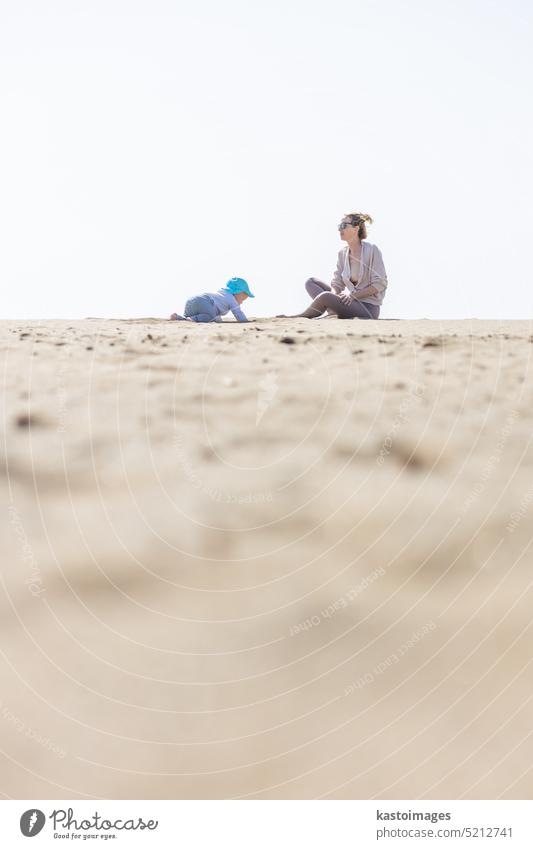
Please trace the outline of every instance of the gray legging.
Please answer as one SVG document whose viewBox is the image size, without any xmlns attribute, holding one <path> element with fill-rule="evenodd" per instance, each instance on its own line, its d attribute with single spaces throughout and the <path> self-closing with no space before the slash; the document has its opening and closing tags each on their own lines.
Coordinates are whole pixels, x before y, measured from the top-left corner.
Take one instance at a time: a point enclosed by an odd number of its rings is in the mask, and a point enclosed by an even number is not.
<svg viewBox="0 0 533 849">
<path fill-rule="evenodd" d="M 306 281 L 305 286 L 306 290 L 313 300 L 312 307 L 318 311 L 319 315 L 326 311 L 335 313 L 339 318 L 344 319 L 358 318 L 363 319 L 378 319 L 380 312 L 380 306 L 366 302 L 356 300 L 347 305 L 343 303 L 338 295 L 333 292 L 328 284 L 315 278 L 311 278 Z"/>
</svg>

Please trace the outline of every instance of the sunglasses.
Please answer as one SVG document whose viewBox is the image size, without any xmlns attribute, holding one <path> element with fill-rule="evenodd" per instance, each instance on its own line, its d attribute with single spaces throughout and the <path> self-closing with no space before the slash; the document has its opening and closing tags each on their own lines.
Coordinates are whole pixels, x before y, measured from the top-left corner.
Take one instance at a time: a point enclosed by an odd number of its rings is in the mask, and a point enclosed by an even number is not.
<svg viewBox="0 0 533 849">
<path fill-rule="evenodd" d="M 348 227 L 354 227 L 355 225 L 350 222 L 342 222 L 342 223 L 338 225 L 338 227 L 339 231 L 343 231 Z"/>
</svg>

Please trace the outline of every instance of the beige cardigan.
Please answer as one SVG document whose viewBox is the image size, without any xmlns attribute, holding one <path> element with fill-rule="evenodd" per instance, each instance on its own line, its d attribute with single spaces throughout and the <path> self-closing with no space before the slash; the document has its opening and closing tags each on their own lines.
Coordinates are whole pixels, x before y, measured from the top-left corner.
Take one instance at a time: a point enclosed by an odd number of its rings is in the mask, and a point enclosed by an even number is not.
<svg viewBox="0 0 533 849">
<path fill-rule="evenodd" d="M 360 267 L 361 271 L 360 278 L 355 286 L 351 281 L 350 276 L 349 247 L 345 246 L 339 251 L 337 264 L 331 284 L 332 291 L 340 294 L 346 287 L 354 300 L 354 293 L 369 286 L 373 286 L 378 290 L 376 294 L 363 297 L 366 302 L 381 306 L 388 283 L 385 269 L 381 252 L 377 246 L 364 240 L 361 243 L 361 250 Z"/>
</svg>

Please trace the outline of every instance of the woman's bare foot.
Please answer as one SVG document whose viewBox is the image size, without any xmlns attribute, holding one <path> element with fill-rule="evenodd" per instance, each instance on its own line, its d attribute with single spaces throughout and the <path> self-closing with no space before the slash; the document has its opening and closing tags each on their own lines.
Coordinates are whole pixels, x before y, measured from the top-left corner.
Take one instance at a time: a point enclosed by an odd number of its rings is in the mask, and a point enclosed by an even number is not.
<svg viewBox="0 0 533 849">
<path fill-rule="evenodd" d="M 184 320 L 184 317 L 176 313 L 172 313 L 170 317 L 170 320 L 173 321 L 180 320 Z"/>
</svg>

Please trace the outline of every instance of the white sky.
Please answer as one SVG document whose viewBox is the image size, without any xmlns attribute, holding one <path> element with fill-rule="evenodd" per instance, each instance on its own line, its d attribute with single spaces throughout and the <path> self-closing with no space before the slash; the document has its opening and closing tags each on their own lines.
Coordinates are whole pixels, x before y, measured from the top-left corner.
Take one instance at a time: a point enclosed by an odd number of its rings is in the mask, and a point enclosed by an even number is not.
<svg viewBox="0 0 533 849">
<path fill-rule="evenodd" d="M 345 211 L 364 211 L 376 218 L 368 237 L 381 248 L 390 281 L 381 317 L 513 318 L 532 317 L 530 258 L 533 195 L 531 86 L 532 82 L 533 5 L 527 0 L 454 0 L 438 4 L 424 0 L 336 0 L 205 0 L 187 3 L 165 0 L 0 0 L 0 105 L 3 128 L 0 137 L 0 274 L 3 294 L 1 317 L 165 316 L 182 308 L 185 296 L 219 288 L 230 276 L 246 276 L 257 298 L 245 306 L 250 316 L 296 311 L 308 303 L 302 284 L 311 275 L 330 281 L 340 243 L 336 226 Z"/>
</svg>

